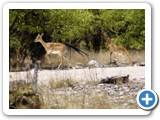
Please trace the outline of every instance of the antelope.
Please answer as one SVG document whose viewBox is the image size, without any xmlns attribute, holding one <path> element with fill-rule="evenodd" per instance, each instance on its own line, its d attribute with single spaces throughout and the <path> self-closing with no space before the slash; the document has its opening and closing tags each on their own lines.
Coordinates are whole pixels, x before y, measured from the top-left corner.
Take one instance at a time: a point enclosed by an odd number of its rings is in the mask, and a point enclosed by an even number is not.
<svg viewBox="0 0 160 120">
<path fill-rule="evenodd" d="M 132 62 L 128 54 L 128 51 L 126 50 L 127 49 L 122 46 L 116 45 L 116 44 L 112 42 L 111 38 L 107 37 L 109 38 L 107 40 L 110 54 L 110 62 L 112 62 L 112 55 L 114 54 L 118 54 L 116 55 L 122 54 L 129 63 L 131 66 L 132 64 Z"/>
<path fill-rule="evenodd" d="M 37 35 L 35 40 L 33 41 L 36 42 L 40 42 L 45 49 L 46 52 L 45 57 L 48 60 L 49 64 L 51 63 L 48 56 L 50 54 L 55 54 L 59 56 L 60 56 L 60 63 L 57 68 L 58 69 L 60 68 L 62 64 L 64 59 L 67 59 L 69 61 L 68 59 L 64 57 L 64 53 L 65 53 L 67 49 L 66 48 L 67 46 L 72 48 L 74 49 L 80 54 L 84 56 L 84 55 L 88 55 L 88 54 L 73 46 L 74 45 L 65 44 L 57 42 L 45 42 L 42 38 L 44 34 L 43 32 L 40 36 L 40 34 Z"/>
</svg>

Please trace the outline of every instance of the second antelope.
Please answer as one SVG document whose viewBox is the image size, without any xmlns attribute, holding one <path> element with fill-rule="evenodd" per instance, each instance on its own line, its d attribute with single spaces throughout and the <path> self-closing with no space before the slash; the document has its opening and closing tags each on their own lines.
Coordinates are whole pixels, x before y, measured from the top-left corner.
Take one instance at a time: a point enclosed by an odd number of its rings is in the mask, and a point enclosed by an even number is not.
<svg viewBox="0 0 160 120">
<path fill-rule="evenodd" d="M 40 42 L 45 49 L 46 51 L 45 57 L 46 57 L 49 63 L 51 63 L 48 56 L 50 54 L 58 54 L 56 55 L 60 56 L 60 63 L 57 68 L 58 69 L 60 68 L 62 64 L 64 59 L 67 59 L 64 57 L 64 53 L 65 53 L 67 49 L 66 50 L 66 46 L 73 48 L 75 50 L 80 54 L 84 56 L 88 56 L 88 54 L 79 49 L 72 45 L 65 43 L 66 44 L 55 42 L 46 42 L 48 43 L 44 42 L 44 39 L 43 41 L 42 37 L 44 34 L 43 32 L 40 36 L 40 34 L 37 35 L 35 40 L 33 41 L 36 42 Z"/>
<path fill-rule="evenodd" d="M 107 41 L 109 49 L 110 55 L 110 62 L 112 62 L 112 55 L 114 54 L 118 54 L 116 55 L 122 54 L 126 59 L 129 63 L 131 66 L 132 64 L 132 62 L 128 54 L 128 51 L 122 46 L 116 45 L 116 44 L 112 42 L 111 38 L 108 37 Z"/>
</svg>

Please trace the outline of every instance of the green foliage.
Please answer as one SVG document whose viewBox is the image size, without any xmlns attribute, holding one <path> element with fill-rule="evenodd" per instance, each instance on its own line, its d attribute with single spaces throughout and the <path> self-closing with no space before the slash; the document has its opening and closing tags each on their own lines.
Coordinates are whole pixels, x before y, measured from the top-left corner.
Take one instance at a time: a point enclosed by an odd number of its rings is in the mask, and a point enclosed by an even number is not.
<svg viewBox="0 0 160 120">
<path fill-rule="evenodd" d="M 44 32 L 44 40 L 48 42 L 50 41 L 69 42 L 77 46 L 84 45 L 80 47 L 90 50 L 93 50 L 98 53 L 100 49 L 104 49 L 106 41 L 104 35 L 105 32 L 108 36 L 113 38 L 113 39 L 116 44 L 120 44 L 129 49 L 145 49 L 145 10 L 141 9 L 20 9 L 10 9 L 9 14 L 9 21 L 10 43 L 10 58 L 15 58 L 15 54 L 17 57 L 17 62 L 19 58 L 20 59 L 19 63 L 23 63 L 24 59 L 28 56 L 32 56 L 32 53 L 40 55 L 45 52 L 37 53 L 37 49 L 35 43 L 33 42 L 37 34 Z"/>
<path fill-rule="evenodd" d="M 124 10 L 102 10 L 102 15 L 101 13 L 100 17 L 102 21 L 102 27 L 105 29 L 107 29 L 108 33 L 109 36 L 113 36 L 116 40 L 115 43 L 121 44 L 126 47 L 132 49 L 144 49 L 145 45 L 145 12 L 142 8 L 142 10 L 122 9 Z"/>
<path fill-rule="evenodd" d="M 31 87 L 31 83 L 26 83 L 26 82 L 22 80 L 20 81 L 11 81 L 9 84 L 9 108 L 12 109 L 40 109 L 40 108 L 42 104 L 41 99 L 40 101 L 40 96 L 33 93 Z"/>
<path fill-rule="evenodd" d="M 75 38 L 79 38 L 83 36 L 86 31 L 87 31 L 90 26 L 90 24 L 92 20 L 93 15 L 86 10 L 74 10 L 65 9 L 61 10 L 50 10 L 50 21 L 49 21 L 52 26 L 53 32 L 52 31 L 52 36 L 55 40 L 56 41 L 62 40 L 63 42 L 67 39 L 71 41 L 75 39 Z"/>
</svg>

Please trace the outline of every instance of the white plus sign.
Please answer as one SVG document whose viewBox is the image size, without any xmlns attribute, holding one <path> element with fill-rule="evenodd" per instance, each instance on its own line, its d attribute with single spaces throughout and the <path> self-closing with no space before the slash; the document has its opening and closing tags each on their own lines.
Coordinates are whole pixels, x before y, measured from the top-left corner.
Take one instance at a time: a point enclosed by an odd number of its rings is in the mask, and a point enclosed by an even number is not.
<svg viewBox="0 0 160 120">
<path fill-rule="evenodd" d="M 148 95 L 147 93 L 145 98 L 141 98 L 143 99 L 141 100 L 146 102 L 146 105 L 148 105 L 150 100 L 151 101 L 154 99 L 150 98 L 149 97 L 149 93 Z"/>
</svg>

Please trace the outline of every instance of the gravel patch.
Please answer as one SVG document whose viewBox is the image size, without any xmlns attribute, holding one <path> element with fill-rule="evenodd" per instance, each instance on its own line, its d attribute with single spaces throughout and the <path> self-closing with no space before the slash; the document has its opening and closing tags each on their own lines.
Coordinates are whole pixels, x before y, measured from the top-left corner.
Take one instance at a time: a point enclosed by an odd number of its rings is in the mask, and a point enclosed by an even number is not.
<svg viewBox="0 0 160 120">
<path fill-rule="evenodd" d="M 125 75 L 129 74 L 129 80 L 138 81 L 144 80 L 145 76 L 145 66 L 141 67 L 137 66 L 133 67 L 123 67 L 105 68 L 93 68 L 89 69 L 89 68 L 78 69 L 60 70 L 39 70 L 38 73 L 38 79 L 39 83 L 48 84 L 49 81 L 52 80 L 63 80 L 70 79 L 70 80 L 82 82 L 82 83 L 86 81 L 100 81 L 100 79 L 113 76 L 119 75 Z M 9 81 L 22 80 L 28 80 L 28 81 L 32 80 L 34 71 L 32 68 L 32 70 L 23 72 L 11 72 L 9 73 L 10 77 Z"/>
</svg>

